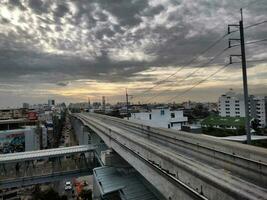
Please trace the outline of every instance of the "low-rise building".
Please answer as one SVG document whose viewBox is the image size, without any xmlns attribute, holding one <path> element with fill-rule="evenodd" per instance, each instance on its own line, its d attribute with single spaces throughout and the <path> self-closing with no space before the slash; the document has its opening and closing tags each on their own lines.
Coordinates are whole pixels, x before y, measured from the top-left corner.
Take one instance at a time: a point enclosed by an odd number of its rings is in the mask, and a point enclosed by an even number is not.
<svg viewBox="0 0 267 200">
<path fill-rule="evenodd" d="M 36 126 L 26 126 L 26 127 L 19 129 L 10 130 L 6 130 L 0 131 L 0 154 L 3 153 L 7 153 L 20 152 L 38 150 L 40 149 L 40 136 L 36 128 Z"/>
<path fill-rule="evenodd" d="M 183 114 L 183 110 L 172 110 L 169 108 L 157 108 L 147 112 L 131 113 L 129 120 L 143 123 L 143 124 L 154 127 L 170 128 L 172 129 L 181 130 L 181 126 L 187 124 L 188 119 Z"/>
<path fill-rule="evenodd" d="M 8 108 L 4 109 L 1 109 L 0 112 L 0 120 L 11 119 L 27 118 L 28 110 L 24 108 Z"/>
</svg>

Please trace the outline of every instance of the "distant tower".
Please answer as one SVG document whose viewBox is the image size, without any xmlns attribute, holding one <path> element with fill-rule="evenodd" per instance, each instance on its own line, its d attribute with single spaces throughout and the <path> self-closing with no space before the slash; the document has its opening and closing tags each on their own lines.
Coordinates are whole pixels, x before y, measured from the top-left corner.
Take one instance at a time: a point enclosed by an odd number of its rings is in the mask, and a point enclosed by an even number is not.
<svg viewBox="0 0 267 200">
<path fill-rule="evenodd" d="M 106 103 L 105 100 L 105 96 L 102 96 L 102 108 L 104 112 L 105 110 Z"/>
<path fill-rule="evenodd" d="M 90 97 L 88 97 L 88 109 L 92 108 L 91 107 L 90 101 Z"/>
</svg>

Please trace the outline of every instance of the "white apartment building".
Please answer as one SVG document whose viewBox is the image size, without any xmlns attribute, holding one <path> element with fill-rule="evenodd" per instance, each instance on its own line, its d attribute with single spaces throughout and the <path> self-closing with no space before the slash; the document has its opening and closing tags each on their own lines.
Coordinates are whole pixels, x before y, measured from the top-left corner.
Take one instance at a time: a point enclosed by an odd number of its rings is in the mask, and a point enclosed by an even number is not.
<svg viewBox="0 0 267 200">
<path fill-rule="evenodd" d="M 225 94 L 221 95 L 219 98 L 218 107 L 219 105 L 219 115 L 223 117 L 245 117 L 245 108 L 244 99 L 243 95 L 239 94 L 237 94 L 231 90 Z M 256 97 L 252 95 L 250 96 L 249 97 L 249 113 L 252 118 L 255 118 L 259 120 L 260 126 L 263 129 L 266 125 L 266 98 L 262 97 Z"/>
<path fill-rule="evenodd" d="M 187 124 L 188 120 L 188 118 L 183 116 L 183 111 L 181 110 L 175 110 L 173 111 L 168 108 L 160 108 L 158 109 L 153 109 L 149 112 L 132 113 L 130 118 L 128 119 L 131 121 L 137 122 L 150 126 L 154 127 L 169 128 L 179 130 L 181 130 L 181 126 Z"/>
</svg>

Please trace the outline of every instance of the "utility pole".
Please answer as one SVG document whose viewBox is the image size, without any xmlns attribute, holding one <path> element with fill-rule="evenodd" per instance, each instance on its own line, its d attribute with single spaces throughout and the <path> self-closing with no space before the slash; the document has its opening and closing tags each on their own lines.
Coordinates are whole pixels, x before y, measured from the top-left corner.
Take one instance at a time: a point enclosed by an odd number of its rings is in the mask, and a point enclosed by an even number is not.
<svg viewBox="0 0 267 200">
<path fill-rule="evenodd" d="M 241 16 L 241 20 L 239 21 L 239 25 L 228 25 L 228 34 L 230 34 L 231 33 L 230 28 L 232 26 L 239 27 L 240 37 L 240 39 L 229 39 L 229 48 L 231 48 L 231 41 L 234 40 L 238 40 L 240 41 L 241 51 L 241 55 L 231 55 L 230 58 L 230 63 L 232 63 L 232 57 L 237 57 L 235 56 L 241 57 L 242 61 L 242 66 L 243 84 L 244 101 L 245 107 L 245 126 L 247 138 L 247 144 L 251 144 L 250 122 L 249 111 L 248 94 L 247 75 L 246 57 L 245 50 L 244 28 L 243 23 L 243 16 L 242 7 L 240 10 Z"/>
<path fill-rule="evenodd" d="M 128 109 L 129 103 L 129 98 L 127 90 L 127 87 L 126 89 L 126 108 L 127 118 L 129 121 L 129 107 Z"/>
<path fill-rule="evenodd" d="M 241 19 L 239 23 L 240 32 L 241 46 L 242 64 L 243 82 L 244 97 L 245 103 L 245 114 L 246 126 L 247 140 L 247 144 L 251 144 L 251 140 L 250 125 L 249 112 L 248 97 L 248 93 L 247 76 L 247 71 L 246 60 L 244 36 L 243 18 L 243 15 L 242 8 L 240 9 L 241 15 Z"/>
</svg>

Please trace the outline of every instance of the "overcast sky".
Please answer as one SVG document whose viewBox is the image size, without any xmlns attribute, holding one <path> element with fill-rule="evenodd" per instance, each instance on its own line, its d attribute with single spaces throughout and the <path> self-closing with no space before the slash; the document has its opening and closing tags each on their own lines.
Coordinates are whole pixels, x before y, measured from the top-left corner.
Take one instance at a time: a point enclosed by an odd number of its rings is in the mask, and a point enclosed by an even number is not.
<svg viewBox="0 0 267 200">
<path fill-rule="evenodd" d="M 229 61 L 228 54 L 240 54 L 239 47 L 232 48 L 214 60 L 213 64 L 203 65 L 211 58 L 228 46 L 228 36 L 205 54 L 197 58 L 195 62 L 189 64 L 189 61 L 227 32 L 227 24 L 238 23 L 240 17 L 239 8 L 244 7 L 244 20 L 245 26 L 267 20 L 267 0 L 261 0 L 150 0 L 39 0 L 0 0 L 0 107 L 21 105 L 22 102 L 36 103 L 41 102 L 46 102 L 48 98 L 53 98 L 59 101 L 73 102 L 86 101 L 89 96 L 93 102 L 99 100 L 104 94 L 110 102 L 123 101 L 125 88 L 129 88 L 129 93 L 134 94 L 134 101 L 173 101 L 180 102 L 185 100 L 206 101 L 217 101 L 219 95 L 225 92 L 230 88 L 234 88 L 237 92 L 241 92 L 242 86 L 242 81 L 240 64 L 232 65 L 226 68 L 189 92 L 184 94 L 183 92 L 214 72 Z M 267 95 L 267 62 L 248 62 L 249 88 L 251 94 Z M 263 42 L 247 45 L 247 60 L 258 60 L 267 59 L 267 41 Z M 267 38 L 267 23 L 245 30 L 246 42 Z M 166 81 L 148 92 L 144 93 L 149 88 L 153 87 L 154 83 L 163 79 L 176 72 L 184 68 Z M 199 66 L 203 67 L 188 78 L 184 79 Z M 234 33 L 230 36 L 238 39 L 238 34 Z"/>
</svg>

